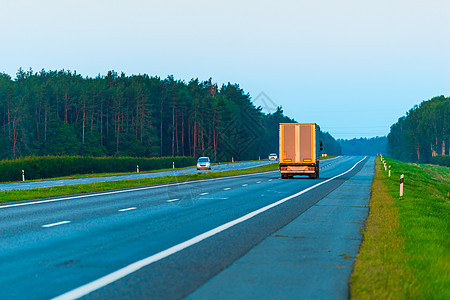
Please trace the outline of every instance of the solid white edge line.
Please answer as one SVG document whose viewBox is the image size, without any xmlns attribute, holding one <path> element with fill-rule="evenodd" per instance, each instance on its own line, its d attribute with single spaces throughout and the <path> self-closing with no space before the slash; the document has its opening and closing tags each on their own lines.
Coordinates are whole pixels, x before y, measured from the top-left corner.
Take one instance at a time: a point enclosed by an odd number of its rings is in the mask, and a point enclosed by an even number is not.
<svg viewBox="0 0 450 300">
<path fill-rule="evenodd" d="M 137 209 L 137 207 L 129 207 L 131 208 L 127 208 L 118 210 L 119 212 L 123 212 Z"/>
<path fill-rule="evenodd" d="M 84 198 L 100 196 L 130 192 L 159 188 L 171 186 L 176 185 L 197 183 L 200 182 L 217 180 L 221 180 L 229 178 L 235 178 L 251 176 L 268 173 L 279 172 L 278 170 L 273 170 L 275 171 L 270 171 L 239 175 L 230 176 L 214 178 L 198 180 L 179 182 L 175 182 L 167 184 L 161 185 L 156 185 L 144 187 L 128 189 L 124 189 L 115 191 L 99 193 L 85 195 L 81 195 L 69 197 L 52 199 L 37 201 L 23 203 L 19 203 L 7 205 L 0 206 L 0 209 L 14 207 L 30 205 L 47 203 L 68 200 Z"/>
<path fill-rule="evenodd" d="M 327 180 L 321 182 L 297 193 L 273 203 L 220 226 L 201 234 L 186 241 L 143 259 L 98 279 L 54 298 L 54 300 L 70 299 L 74 299 L 82 297 L 94 291 L 120 279 L 144 267 L 178 252 L 227 229 L 245 221 L 291 199 L 299 196 L 319 186 L 346 174 L 352 170 L 362 161 L 366 158 L 366 156 L 356 163 L 353 167 L 346 171 Z"/>
<path fill-rule="evenodd" d="M 47 228 L 61 225 L 66 224 L 72 222 L 70 221 L 63 221 L 55 223 L 44 225 L 42 225 L 42 227 Z"/>
</svg>

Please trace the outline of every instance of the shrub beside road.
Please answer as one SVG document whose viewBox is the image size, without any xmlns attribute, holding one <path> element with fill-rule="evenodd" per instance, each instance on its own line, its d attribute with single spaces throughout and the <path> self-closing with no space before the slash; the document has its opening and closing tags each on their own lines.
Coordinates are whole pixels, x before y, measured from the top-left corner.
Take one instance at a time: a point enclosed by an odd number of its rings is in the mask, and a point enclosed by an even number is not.
<svg viewBox="0 0 450 300">
<path fill-rule="evenodd" d="M 0 182 L 5 182 L 18 181 L 22 180 L 22 175 L 21 170 L 25 170 L 25 174 L 26 180 L 34 180 L 67 176 L 72 176 L 78 174 L 119 173 L 117 172 L 135 172 L 138 164 L 141 171 L 153 171 L 168 168 L 172 168 L 173 164 L 178 168 L 196 165 L 196 159 L 192 157 L 166 157 L 144 158 L 122 157 L 92 157 L 70 156 L 31 156 L 13 160 L 4 160 L 0 161 Z"/>
</svg>

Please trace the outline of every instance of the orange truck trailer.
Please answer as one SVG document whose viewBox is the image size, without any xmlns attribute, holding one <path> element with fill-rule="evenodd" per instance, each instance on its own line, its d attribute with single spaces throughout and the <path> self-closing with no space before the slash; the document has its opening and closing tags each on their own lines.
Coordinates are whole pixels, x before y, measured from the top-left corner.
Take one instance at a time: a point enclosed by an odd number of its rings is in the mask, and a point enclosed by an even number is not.
<svg viewBox="0 0 450 300">
<path fill-rule="evenodd" d="M 317 137 L 320 130 L 320 127 L 315 123 L 279 123 L 279 167 L 282 179 L 293 178 L 294 175 L 307 175 L 313 179 L 319 177 L 319 157 L 318 153 L 322 150 L 322 141 L 319 141 Z"/>
</svg>

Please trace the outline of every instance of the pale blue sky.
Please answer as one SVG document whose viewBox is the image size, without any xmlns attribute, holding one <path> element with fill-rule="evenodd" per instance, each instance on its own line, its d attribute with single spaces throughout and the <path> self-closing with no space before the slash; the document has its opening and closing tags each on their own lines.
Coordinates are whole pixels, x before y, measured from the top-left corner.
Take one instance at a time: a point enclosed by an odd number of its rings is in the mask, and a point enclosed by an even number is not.
<svg viewBox="0 0 450 300">
<path fill-rule="evenodd" d="M 308 1 L 189 1 L 113 1 L 82 0 L 76 1 L 52 0 L 0 0 L 0 71 L 15 77 L 18 68 L 38 70 L 71 70 L 85 76 L 105 75 L 109 69 L 129 75 L 143 73 L 164 78 L 169 75 L 188 81 L 192 78 L 206 79 L 211 78 L 220 85 L 228 82 L 237 83 L 255 99 L 263 91 L 275 104 L 283 106 L 285 114 L 301 122 L 315 122 L 336 138 L 369 137 L 387 135 L 390 126 L 416 104 L 438 95 L 450 96 L 450 0 Z M 263 104 L 260 97 L 255 104 Z"/>
</svg>

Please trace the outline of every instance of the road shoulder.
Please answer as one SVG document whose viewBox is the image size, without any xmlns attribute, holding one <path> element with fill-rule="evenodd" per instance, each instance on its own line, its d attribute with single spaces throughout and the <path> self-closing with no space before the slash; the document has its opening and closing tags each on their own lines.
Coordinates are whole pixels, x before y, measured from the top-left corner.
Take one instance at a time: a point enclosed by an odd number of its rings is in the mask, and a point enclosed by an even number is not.
<svg viewBox="0 0 450 300">
<path fill-rule="evenodd" d="M 192 294 L 189 299 L 245 299 L 249 298 L 268 299 L 303 299 L 310 298 L 343 299 L 348 298 L 348 281 L 362 238 L 361 230 L 368 214 L 370 197 L 370 189 L 374 173 L 374 162 L 371 158 L 356 175 L 352 177 L 296 219 L 267 238 L 228 268 L 214 277 Z"/>
</svg>

